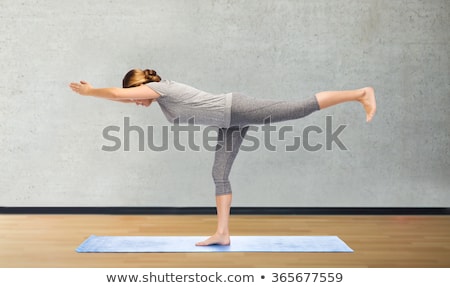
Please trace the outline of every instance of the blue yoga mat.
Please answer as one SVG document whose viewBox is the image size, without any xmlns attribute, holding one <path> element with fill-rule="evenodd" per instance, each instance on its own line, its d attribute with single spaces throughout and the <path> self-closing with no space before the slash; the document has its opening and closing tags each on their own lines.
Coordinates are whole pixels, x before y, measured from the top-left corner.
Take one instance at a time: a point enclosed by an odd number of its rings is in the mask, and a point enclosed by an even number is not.
<svg viewBox="0 0 450 288">
<path fill-rule="evenodd" d="M 82 253 L 151 253 L 174 252 L 354 252 L 339 237 L 335 236 L 231 236 L 231 246 L 222 246 L 218 245 L 206 246 L 195 246 L 195 243 L 203 240 L 207 238 L 206 236 L 98 236 L 92 235 L 79 246 L 76 251 Z"/>
</svg>

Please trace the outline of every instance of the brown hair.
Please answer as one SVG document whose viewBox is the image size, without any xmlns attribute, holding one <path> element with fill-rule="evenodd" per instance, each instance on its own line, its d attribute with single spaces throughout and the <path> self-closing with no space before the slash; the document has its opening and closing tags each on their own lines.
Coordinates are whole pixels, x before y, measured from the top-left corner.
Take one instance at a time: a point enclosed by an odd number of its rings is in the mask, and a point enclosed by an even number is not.
<svg viewBox="0 0 450 288">
<path fill-rule="evenodd" d="M 132 69 L 134 70 L 131 70 L 124 76 L 123 81 L 123 88 L 127 88 L 139 86 L 139 85 L 148 83 L 153 82 L 160 82 L 162 78 L 158 75 L 156 71 L 148 69 L 143 70 L 139 69 Z"/>
</svg>

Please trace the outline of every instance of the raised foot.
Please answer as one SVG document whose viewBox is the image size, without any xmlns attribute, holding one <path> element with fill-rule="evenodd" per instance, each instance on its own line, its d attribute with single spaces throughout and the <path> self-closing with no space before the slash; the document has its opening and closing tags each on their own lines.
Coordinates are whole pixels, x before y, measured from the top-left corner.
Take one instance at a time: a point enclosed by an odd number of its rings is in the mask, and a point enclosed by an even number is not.
<svg viewBox="0 0 450 288">
<path fill-rule="evenodd" d="M 366 114 L 366 122 L 370 122 L 374 116 L 376 112 L 376 102 L 374 89 L 371 87 L 365 87 L 364 89 L 363 87 L 364 94 L 359 101 L 363 106 L 365 110 Z"/>
<path fill-rule="evenodd" d="M 228 235 L 224 235 L 214 234 L 214 235 L 203 241 L 196 243 L 196 246 L 202 246 L 219 245 L 226 246 L 230 245 L 230 238 Z"/>
</svg>

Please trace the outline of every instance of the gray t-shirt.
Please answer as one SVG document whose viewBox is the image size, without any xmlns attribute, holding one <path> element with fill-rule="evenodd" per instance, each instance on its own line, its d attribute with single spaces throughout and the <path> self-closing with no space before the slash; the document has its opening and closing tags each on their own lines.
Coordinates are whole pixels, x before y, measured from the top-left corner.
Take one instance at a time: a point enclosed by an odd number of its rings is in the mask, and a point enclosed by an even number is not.
<svg viewBox="0 0 450 288">
<path fill-rule="evenodd" d="M 174 123 L 175 119 L 179 119 L 179 123 L 187 123 L 190 118 L 193 118 L 194 123 L 202 125 L 222 127 L 227 128 L 230 124 L 232 93 L 216 94 L 212 94 L 181 83 L 169 80 L 163 80 L 159 82 L 151 82 L 146 84 L 161 96 L 156 100 L 160 106 L 163 113 L 170 122 Z"/>
</svg>

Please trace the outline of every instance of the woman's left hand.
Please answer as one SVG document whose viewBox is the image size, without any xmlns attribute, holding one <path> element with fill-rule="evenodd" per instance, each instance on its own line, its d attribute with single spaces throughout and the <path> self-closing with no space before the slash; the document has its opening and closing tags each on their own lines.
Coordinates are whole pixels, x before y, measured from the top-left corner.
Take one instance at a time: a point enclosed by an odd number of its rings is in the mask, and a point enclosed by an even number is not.
<svg viewBox="0 0 450 288">
<path fill-rule="evenodd" d="M 88 82 L 84 81 L 80 81 L 80 83 L 73 82 L 70 84 L 70 88 L 75 92 L 81 95 L 89 95 L 89 91 L 93 88 Z"/>
<path fill-rule="evenodd" d="M 137 105 L 139 106 L 143 106 L 148 107 L 152 104 L 153 100 L 151 99 L 144 99 L 140 100 L 130 100 L 133 102 Z"/>
</svg>

